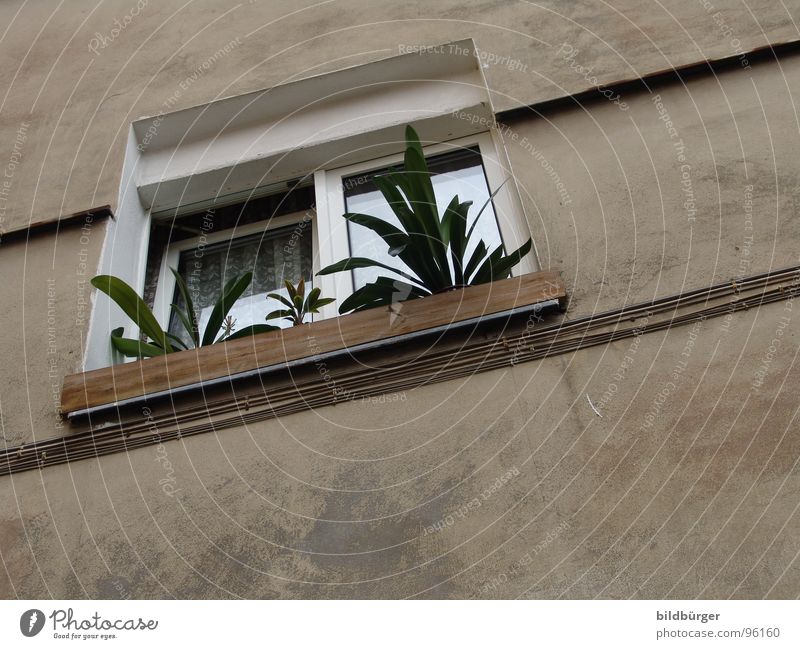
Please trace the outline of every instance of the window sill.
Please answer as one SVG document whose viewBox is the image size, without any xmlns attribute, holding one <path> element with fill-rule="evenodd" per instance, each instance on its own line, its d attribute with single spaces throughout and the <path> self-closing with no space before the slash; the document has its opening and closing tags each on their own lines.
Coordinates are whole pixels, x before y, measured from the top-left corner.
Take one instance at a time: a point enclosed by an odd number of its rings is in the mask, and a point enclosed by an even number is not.
<svg viewBox="0 0 800 649">
<path fill-rule="evenodd" d="M 330 319 L 219 344 L 71 375 L 65 376 L 61 398 L 61 412 L 68 416 L 80 415 L 90 411 L 118 406 L 143 398 L 201 388 L 217 382 L 266 373 L 273 369 L 315 362 L 322 356 L 353 353 L 363 349 L 400 342 L 414 335 L 422 335 L 497 318 L 533 308 L 542 302 L 556 301 L 563 310 L 566 303 L 566 289 L 558 272 L 541 271 L 491 283 L 462 289 Z"/>
</svg>

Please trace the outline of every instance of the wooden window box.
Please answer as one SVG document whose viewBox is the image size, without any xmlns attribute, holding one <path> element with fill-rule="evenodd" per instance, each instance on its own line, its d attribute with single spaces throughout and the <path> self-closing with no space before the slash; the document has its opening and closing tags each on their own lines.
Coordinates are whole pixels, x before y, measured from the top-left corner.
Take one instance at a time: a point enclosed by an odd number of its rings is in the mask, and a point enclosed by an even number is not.
<svg viewBox="0 0 800 649">
<path fill-rule="evenodd" d="M 422 334 L 512 313 L 549 301 L 557 301 L 562 311 L 566 304 L 566 289 L 558 272 L 541 271 L 516 277 L 404 302 L 219 344 L 66 376 L 61 394 L 61 412 L 69 417 L 92 409 L 114 406 L 144 397 L 202 387 L 208 383 L 265 372 L 270 369 L 314 361 L 322 355 L 338 352 L 347 353 L 379 344 L 390 344 L 416 334 Z"/>
</svg>

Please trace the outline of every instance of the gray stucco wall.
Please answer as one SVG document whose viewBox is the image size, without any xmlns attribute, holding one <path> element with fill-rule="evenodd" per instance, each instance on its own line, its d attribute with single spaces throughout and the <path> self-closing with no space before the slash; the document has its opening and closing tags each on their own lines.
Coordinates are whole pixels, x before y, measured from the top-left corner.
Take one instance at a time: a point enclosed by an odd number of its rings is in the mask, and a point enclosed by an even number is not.
<svg viewBox="0 0 800 649">
<path fill-rule="evenodd" d="M 724 330 L 719 320 L 639 337 L 633 361 L 599 417 L 592 409 L 631 351 L 631 340 L 414 390 L 383 401 L 348 403 L 121 454 L 0 478 L 0 596 L 7 597 L 647 597 L 796 597 L 800 591 L 796 401 L 798 322 L 788 301 L 735 315 Z M 474 37 L 480 48 L 521 61 L 517 69 L 493 63 L 485 70 L 499 108 L 511 108 L 586 89 L 586 81 L 556 52 L 568 42 L 593 64 L 601 82 L 627 78 L 709 57 L 730 55 L 734 34 L 744 49 L 798 36 L 782 3 L 749 3 L 752 13 L 719 7 L 732 33 L 724 37 L 703 3 L 683 2 L 666 9 L 595 3 L 536 5 L 488 2 L 436 4 L 328 3 L 312 9 L 293 3 L 254 2 L 226 15 L 212 4 L 149 5 L 96 55 L 87 48 L 96 31 L 104 36 L 131 8 L 123 2 L 71 8 L 64 13 L 6 3 L 0 11 L 11 22 L 0 49 L 13 65 L 0 66 L 7 94 L 0 110 L 0 126 L 10 151 L 20 124 L 28 124 L 3 228 L 115 201 L 124 137 L 131 119 L 156 111 L 180 83 L 220 47 L 239 37 L 242 43 L 183 92 L 180 105 L 191 105 L 398 52 L 399 46 Z M 650 94 L 630 91 L 624 95 L 627 111 L 604 99 L 508 120 L 504 138 L 543 266 L 562 270 L 571 288 L 570 318 L 798 262 L 798 121 L 793 101 L 800 87 L 798 56 L 655 87 L 686 148 L 683 162 Z M 9 444 L 58 434 L 53 392 L 64 375 L 78 369 L 85 332 L 83 272 L 90 278 L 101 254 L 104 223 L 2 244 L 0 255 L 5 334 L 0 342 L 0 404 L 4 437 Z M 661 405 L 656 424 L 642 428 L 691 339 L 690 371 Z M 753 388 L 754 374 L 785 318 L 781 346 L 761 387 Z M 687 163 L 694 208 L 687 208 L 682 165 Z M 532 44 L 528 34 L 546 34 L 551 47 Z M 544 159 L 568 191 L 567 203 Z"/>
</svg>

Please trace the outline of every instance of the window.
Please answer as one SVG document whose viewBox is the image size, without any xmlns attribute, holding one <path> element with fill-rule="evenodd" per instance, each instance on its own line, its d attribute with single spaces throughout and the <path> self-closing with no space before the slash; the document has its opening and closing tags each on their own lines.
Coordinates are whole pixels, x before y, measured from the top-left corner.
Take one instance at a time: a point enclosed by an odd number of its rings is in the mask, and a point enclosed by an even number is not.
<svg viewBox="0 0 800 649">
<path fill-rule="evenodd" d="M 168 331 L 188 343 L 188 333 L 172 311 L 171 305 L 185 306 L 170 269 L 175 268 L 184 279 L 195 307 L 200 331 L 203 331 L 223 287 L 231 279 L 248 271 L 253 273 L 252 283 L 230 311 L 236 331 L 254 324 L 264 324 L 266 313 L 282 306 L 278 303 L 267 299 L 267 294 L 276 293 L 287 296 L 284 279 L 296 284 L 303 278 L 309 288 L 314 286 L 314 258 L 313 189 L 306 187 L 217 208 L 213 207 L 171 219 L 163 217 L 154 220 L 148 264 L 148 280 L 145 295 L 149 300 L 159 321 L 168 324 Z M 284 320 L 272 320 L 270 325 L 289 326 Z"/>
<path fill-rule="evenodd" d="M 370 214 L 397 223 L 396 218 L 371 179 L 403 161 L 401 154 L 315 174 L 315 187 L 294 182 L 289 190 L 271 192 L 267 195 L 226 205 L 224 199 L 199 212 L 189 208 L 153 217 L 145 294 L 160 322 L 168 324 L 169 331 L 184 340 L 187 335 L 179 320 L 172 314 L 171 304 L 184 305 L 169 268 L 176 268 L 186 282 L 196 309 L 201 332 L 226 282 L 245 271 L 253 272 L 252 284 L 231 311 L 236 329 L 265 322 L 266 313 L 282 306 L 266 297 L 269 292 L 285 294 L 284 279 L 296 284 L 302 277 L 308 286 L 319 285 L 324 296 L 337 298 L 337 303 L 383 272 L 376 269 L 356 269 L 351 276 L 313 277 L 318 268 L 351 255 L 362 256 L 402 266 L 401 260 L 389 258 L 384 242 L 370 230 L 340 218 L 345 211 Z M 499 191 L 490 202 L 490 194 L 502 186 L 506 176 L 498 164 L 492 139 L 487 133 L 425 148 L 441 213 L 454 195 L 474 202 L 470 212 L 470 227 L 484 204 L 488 203 L 474 231 L 492 248 L 504 242 L 513 249 L 528 237 L 508 196 L 511 188 Z M 314 198 L 315 192 L 327 192 L 326 210 L 317 214 Z M 337 316 L 338 303 L 322 311 L 320 317 Z M 270 323 L 287 327 L 287 322 L 276 320 Z M 515 272 L 529 272 L 523 266 Z"/>
<path fill-rule="evenodd" d="M 468 38 L 440 51 L 403 54 L 287 83 L 132 122 L 129 133 L 114 221 L 109 222 L 99 274 L 115 275 L 142 292 L 161 323 L 175 331 L 178 325 L 167 322 L 176 295 L 170 266 L 197 276 L 199 317 L 212 304 L 225 277 L 247 263 L 255 263 L 256 279 L 250 294 L 235 314 L 238 328 L 262 320 L 271 304 L 261 298 L 286 274 L 278 266 L 307 274 L 310 254 L 313 283 L 337 302 L 321 308 L 320 318 L 336 317 L 340 301 L 351 294 L 355 285 L 370 279 L 369 271 L 314 277 L 317 270 L 364 249 L 383 256 L 371 233 L 340 218 L 346 209 L 362 209 L 380 215 L 382 208 L 369 186 L 368 176 L 402 161 L 404 125 L 412 124 L 424 141 L 442 142 L 425 147 L 443 201 L 457 191 L 461 199 L 472 198 L 475 215 L 489 193 L 503 187 L 481 218 L 480 233 L 485 240 L 516 249 L 530 237 L 515 184 L 509 178 L 508 161 L 499 132 L 485 128 L 493 123 L 492 103 L 474 43 Z M 106 367 L 113 361 L 108 333 L 121 325 L 129 336 L 137 335 L 125 313 L 109 300 L 99 299 L 93 309 L 84 354 L 83 369 Z M 303 221 L 312 225 L 303 234 L 311 240 L 283 259 L 281 238 Z M 514 269 L 520 275 L 538 270 L 532 254 Z M 213 228 L 203 228 L 203 218 L 213 215 Z M 201 266 L 193 269 L 194 257 L 203 250 Z"/>
<path fill-rule="evenodd" d="M 468 228 L 472 226 L 480 209 L 489 199 L 490 195 L 479 148 L 472 147 L 432 156 L 427 159 L 429 170 L 434 174 L 432 181 L 441 215 L 454 195 L 458 195 L 461 200 L 472 200 L 473 204 L 469 214 Z M 390 170 L 386 168 L 380 170 L 343 178 L 345 211 L 377 216 L 400 227 L 399 221 L 372 180 L 377 175 Z M 351 255 L 370 258 L 408 270 L 401 260 L 390 257 L 382 239 L 365 227 L 347 222 Z M 479 236 L 491 250 L 503 242 L 492 203 L 489 202 L 475 228 L 476 237 L 466 253 L 471 253 Z M 392 274 L 388 271 L 372 268 L 353 270 L 353 281 L 356 289 L 374 280 L 381 274 Z"/>
<path fill-rule="evenodd" d="M 512 250 L 523 244 L 530 236 L 512 184 L 506 182 L 509 176 L 506 168 L 500 163 L 494 139 L 489 132 L 425 147 L 426 161 L 434 175 L 433 182 L 440 214 L 454 195 L 458 194 L 461 200 L 473 200 L 469 216 L 473 220 L 492 193 L 499 190 L 481 216 L 475 231 L 490 247 L 505 243 L 507 249 Z M 389 257 L 384 242 L 369 229 L 346 221 L 340 216 L 346 212 L 358 212 L 378 216 L 397 224 L 396 218 L 371 180 L 374 176 L 402 163 L 402 153 L 358 164 L 317 173 L 315 179 L 318 195 L 325 195 L 325 210 L 319 214 L 319 236 L 329 242 L 330 258 L 323 260 L 322 267 L 352 254 L 371 258 L 402 267 L 400 259 Z M 355 269 L 350 277 L 340 273 L 335 296 L 347 296 L 355 289 L 372 280 L 379 274 L 390 274 L 387 270 Z M 513 270 L 516 275 L 537 270 L 530 256 Z"/>
</svg>

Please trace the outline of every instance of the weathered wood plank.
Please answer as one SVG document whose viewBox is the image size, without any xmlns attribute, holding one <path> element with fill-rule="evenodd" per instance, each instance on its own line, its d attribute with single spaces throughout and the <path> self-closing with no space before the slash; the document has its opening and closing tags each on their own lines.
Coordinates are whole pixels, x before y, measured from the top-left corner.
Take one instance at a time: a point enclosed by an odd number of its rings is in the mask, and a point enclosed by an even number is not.
<svg viewBox="0 0 800 649">
<path fill-rule="evenodd" d="M 201 348 L 67 376 L 64 381 L 61 398 L 61 409 L 64 414 L 111 403 L 301 359 L 437 327 L 555 299 L 563 306 L 566 296 L 565 285 L 557 272 L 544 271 L 517 277 L 370 310 Z"/>
</svg>

